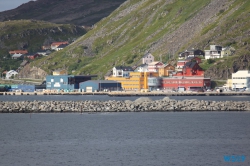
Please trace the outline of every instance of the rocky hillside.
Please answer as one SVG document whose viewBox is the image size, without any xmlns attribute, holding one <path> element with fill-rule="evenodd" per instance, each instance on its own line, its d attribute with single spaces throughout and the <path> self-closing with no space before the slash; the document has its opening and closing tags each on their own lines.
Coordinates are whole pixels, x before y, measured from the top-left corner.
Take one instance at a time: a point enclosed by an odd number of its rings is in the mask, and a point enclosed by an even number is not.
<svg viewBox="0 0 250 166">
<path fill-rule="evenodd" d="M 15 9 L 7 11 L 0 12 L 0 21 L 16 20 L 25 19 L 29 19 L 42 20 L 55 23 L 66 24 L 72 24 L 84 26 L 92 26 L 103 18 L 107 16 L 126 0 L 67 0 L 37 0 L 35 1 L 31 1 L 20 6 Z"/>
<path fill-rule="evenodd" d="M 169 58 L 175 59 L 179 52 L 183 51 L 190 48 L 208 49 L 210 44 L 216 44 L 224 46 L 232 46 L 237 50 L 233 56 L 237 58 L 229 61 L 236 61 L 235 65 L 241 64 L 239 56 L 249 56 L 250 47 L 248 43 L 250 42 L 249 32 L 250 24 L 249 18 L 250 8 L 250 1 L 240 0 L 204 0 L 200 1 L 188 0 L 159 0 L 155 1 L 149 0 L 128 0 L 110 15 L 96 24 L 93 29 L 70 46 L 63 50 L 53 54 L 32 64 L 42 68 L 49 74 L 54 70 L 59 69 L 67 69 L 69 74 L 96 74 L 102 76 L 115 65 L 135 65 L 146 52 L 151 52 L 158 60 L 162 59 L 166 63 Z M 217 72 L 213 66 L 206 73 L 208 77 Z M 228 66 L 226 59 L 224 62 L 220 62 L 220 66 L 224 66 L 228 68 L 239 68 L 239 67 Z M 215 77 L 218 79 L 225 78 L 225 71 Z M 55 63 L 59 58 L 61 63 Z M 218 66 L 217 62 L 214 66 Z"/>
</svg>

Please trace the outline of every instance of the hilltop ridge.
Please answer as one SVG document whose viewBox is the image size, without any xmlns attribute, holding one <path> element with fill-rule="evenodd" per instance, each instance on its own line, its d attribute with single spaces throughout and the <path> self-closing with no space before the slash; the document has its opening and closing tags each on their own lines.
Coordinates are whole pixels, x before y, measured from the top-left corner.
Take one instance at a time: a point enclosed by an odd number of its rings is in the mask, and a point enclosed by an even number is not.
<svg viewBox="0 0 250 166">
<path fill-rule="evenodd" d="M 27 3 L 25 3 L 14 9 L 6 11 L 0 12 L 0 21 L 16 20 L 25 19 L 30 19 L 41 20 L 55 23 L 64 24 L 73 24 L 81 26 L 92 26 L 103 18 L 107 16 L 121 4 L 126 0 L 98 0 L 98 2 L 94 0 L 37 0 L 35 1 L 30 1 Z"/>
</svg>

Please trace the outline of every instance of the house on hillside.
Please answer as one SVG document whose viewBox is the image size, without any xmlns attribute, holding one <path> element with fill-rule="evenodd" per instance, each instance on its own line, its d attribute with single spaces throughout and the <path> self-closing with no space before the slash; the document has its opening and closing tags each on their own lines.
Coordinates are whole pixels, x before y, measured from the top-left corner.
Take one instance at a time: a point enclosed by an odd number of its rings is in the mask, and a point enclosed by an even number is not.
<svg viewBox="0 0 250 166">
<path fill-rule="evenodd" d="M 113 67 L 113 77 L 129 77 L 129 73 L 132 72 L 133 72 L 133 71 L 132 67 L 126 66 L 116 66 L 118 67 Z"/>
<path fill-rule="evenodd" d="M 201 58 L 199 57 L 187 57 L 189 58 L 178 60 L 177 62 L 176 71 L 182 71 L 183 68 L 187 62 L 196 62 L 197 64 L 201 63 Z"/>
<path fill-rule="evenodd" d="M 66 41 L 62 42 L 53 42 L 51 45 L 51 50 L 56 50 L 57 47 L 63 44 L 70 44 Z"/>
<path fill-rule="evenodd" d="M 42 48 L 42 50 L 50 50 L 51 49 L 51 45 L 44 45 L 40 48 Z"/>
<path fill-rule="evenodd" d="M 40 50 L 36 52 L 38 53 L 37 54 L 41 55 L 42 56 L 46 56 L 50 54 L 52 52 L 49 50 Z"/>
<path fill-rule="evenodd" d="M 29 52 L 26 50 L 12 50 L 14 51 L 9 51 L 10 56 L 11 55 L 18 54 L 27 54 Z"/>
<path fill-rule="evenodd" d="M 204 51 L 203 51 L 199 49 L 189 49 L 191 50 L 187 50 L 185 51 L 180 53 L 179 55 L 179 59 L 185 59 L 189 57 L 204 57 L 205 54 Z"/>
<path fill-rule="evenodd" d="M 10 57 L 13 59 L 23 59 L 24 55 L 22 54 L 14 54 Z"/>
<path fill-rule="evenodd" d="M 190 61 L 198 63 L 198 64 L 202 62 L 200 57 L 189 57 L 185 59 L 186 62 L 190 62 Z"/>
<path fill-rule="evenodd" d="M 167 64 L 162 66 L 159 68 L 159 76 L 161 77 L 170 76 L 170 74 L 173 74 L 171 73 L 175 71 L 175 67 L 170 64 Z"/>
<path fill-rule="evenodd" d="M 190 61 L 191 62 L 187 62 L 184 66 L 182 71 L 182 75 L 187 76 L 204 76 L 204 72 L 200 66 L 199 67 L 198 63 Z"/>
<path fill-rule="evenodd" d="M 148 64 L 143 64 L 135 68 L 134 72 L 148 72 Z"/>
<path fill-rule="evenodd" d="M 57 51 L 64 49 L 67 45 L 68 47 L 68 44 L 62 44 L 60 45 L 56 48 L 54 49 Z"/>
<path fill-rule="evenodd" d="M 19 73 L 13 70 L 11 70 L 7 72 L 6 75 L 6 79 L 11 79 L 9 78 L 14 77 Z"/>
<path fill-rule="evenodd" d="M 29 54 L 25 54 L 24 57 L 25 58 L 27 58 L 33 60 L 38 57 L 39 57 L 39 54 L 37 53 L 27 53 Z"/>
<path fill-rule="evenodd" d="M 155 61 L 148 64 L 148 71 L 151 72 L 158 72 L 159 68 L 163 66 L 164 64 L 162 62 L 158 61 Z"/>
<path fill-rule="evenodd" d="M 154 56 L 150 53 L 146 53 L 142 58 L 142 64 L 148 64 L 154 62 Z"/>
<path fill-rule="evenodd" d="M 210 45 L 210 50 L 205 50 L 205 59 L 212 59 L 221 58 L 222 46 L 216 45 Z"/>
</svg>

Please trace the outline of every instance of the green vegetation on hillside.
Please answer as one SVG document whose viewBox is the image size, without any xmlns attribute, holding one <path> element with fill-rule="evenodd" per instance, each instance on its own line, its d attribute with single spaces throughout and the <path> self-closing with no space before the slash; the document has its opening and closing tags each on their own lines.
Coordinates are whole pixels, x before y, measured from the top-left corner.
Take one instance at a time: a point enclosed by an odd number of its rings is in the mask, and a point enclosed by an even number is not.
<svg viewBox="0 0 250 166">
<path fill-rule="evenodd" d="M 53 41 L 71 41 L 75 38 L 81 36 L 87 32 L 84 29 L 73 25 L 65 24 L 56 24 L 42 21 L 28 20 L 17 20 L 11 21 L 0 22 L 0 30 L 1 28 L 0 35 L 0 60 L 1 58 L 0 64 L 1 68 L 0 71 L 9 70 L 9 66 L 15 70 L 20 66 L 18 65 L 22 62 L 21 60 L 17 61 L 16 60 L 12 60 L 8 52 L 11 50 L 15 50 L 22 49 L 28 50 L 29 53 L 33 53 L 40 50 L 42 45 L 49 45 Z"/>
<path fill-rule="evenodd" d="M 166 63 L 169 58 L 176 58 L 179 52 L 192 48 L 204 49 L 209 47 L 210 44 L 218 44 L 224 47 L 229 46 L 233 46 L 236 50 L 235 56 L 249 53 L 250 47 L 247 45 L 250 40 L 248 33 L 250 26 L 249 16 L 250 10 L 250 1 L 238 0 L 232 0 L 227 2 L 216 0 L 205 0 L 201 1 L 191 0 L 156 0 L 147 0 L 143 1 L 135 0 L 131 0 L 122 5 L 109 16 L 96 24 L 93 29 L 70 46 L 63 50 L 55 53 L 51 56 L 38 61 L 32 64 L 42 68 L 50 74 L 54 70 L 61 68 L 66 68 L 70 74 L 74 71 L 74 74 L 98 74 L 103 76 L 108 71 L 115 65 L 128 65 L 132 66 L 138 64 L 142 56 L 149 50 L 154 55 L 156 60 L 162 59 Z M 219 62 L 219 68 L 230 65 L 234 57 Z M 204 63 L 202 67 L 208 70 L 214 63 L 208 64 Z M 60 59 L 60 63 L 55 64 Z M 48 64 L 44 65 L 45 60 Z"/>
</svg>

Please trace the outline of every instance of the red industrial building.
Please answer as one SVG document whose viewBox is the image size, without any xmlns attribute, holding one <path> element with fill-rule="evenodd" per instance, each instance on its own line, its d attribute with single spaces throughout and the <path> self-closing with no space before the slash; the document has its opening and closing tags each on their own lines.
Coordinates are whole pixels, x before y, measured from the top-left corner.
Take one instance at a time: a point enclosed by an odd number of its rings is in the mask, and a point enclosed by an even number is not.
<svg viewBox="0 0 250 166">
<path fill-rule="evenodd" d="M 198 77 L 190 77 L 177 76 L 173 77 L 168 77 L 162 78 L 162 88 L 165 89 L 174 89 L 176 90 L 180 88 L 184 88 L 186 90 L 196 90 L 205 88 L 210 88 L 211 84 L 211 82 L 210 78 Z"/>
</svg>

